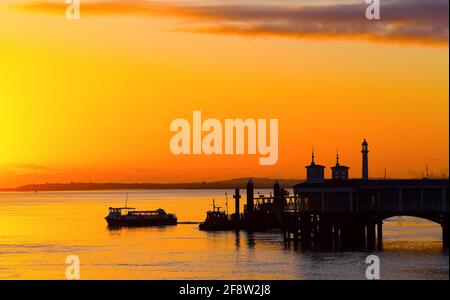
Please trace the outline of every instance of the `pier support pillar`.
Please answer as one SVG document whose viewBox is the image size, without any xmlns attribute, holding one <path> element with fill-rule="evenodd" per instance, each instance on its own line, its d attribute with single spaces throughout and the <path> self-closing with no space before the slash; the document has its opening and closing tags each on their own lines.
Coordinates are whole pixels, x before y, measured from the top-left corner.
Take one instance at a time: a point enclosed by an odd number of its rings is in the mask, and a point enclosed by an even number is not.
<svg viewBox="0 0 450 300">
<path fill-rule="evenodd" d="M 355 247 L 355 227 L 354 220 L 349 219 L 348 215 L 347 217 L 345 217 L 341 218 L 340 223 L 340 247 L 344 249 L 351 249 Z"/>
<path fill-rule="evenodd" d="M 247 183 L 247 195 L 246 212 L 247 222 L 251 222 L 252 216 L 253 216 L 254 204 L 254 187 L 253 182 L 250 178 L 249 181 Z M 253 224 L 247 224 L 251 226 Z"/>
<path fill-rule="evenodd" d="M 375 249 L 375 241 L 376 237 L 375 230 L 375 224 L 371 222 L 367 224 L 367 248 L 371 250 L 374 249 Z"/>
<path fill-rule="evenodd" d="M 240 191 L 239 187 L 236 187 L 235 192 L 234 198 L 235 200 L 235 211 L 234 220 L 236 228 L 236 229 L 239 228 L 240 222 Z"/>
<path fill-rule="evenodd" d="M 355 225 L 354 224 L 354 229 L 353 233 L 354 237 L 353 247 L 360 249 L 365 248 L 366 246 L 365 226 L 363 221 L 358 218 Z"/>
<path fill-rule="evenodd" d="M 298 244 L 299 238 L 299 233 L 298 228 L 295 228 L 294 232 L 293 233 L 293 237 L 295 244 Z"/>
<path fill-rule="evenodd" d="M 325 216 L 321 215 L 319 221 L 318 237 L 317 237 L 319 241 L 319 245 L 321 249 L 331 249 L 333 244 L 333 230 L 330 218 Z"/>
<path fill-rule="evenodd" d="M 333 245 L 334 249 L 339 249 L 340 247 L 340 235 L 339 228 L 338 224 L 335 223 L 334 222 L 332 227 L 333 229 Z"/>
<path fill-rule="evenodd" d="M 443 247 L 448 249 L 449 248 L 448 243 L 448 218 L 449 217 L 445 218 L 442 225 L 442 233 Z"/>
<path fill-rule="evenodd" d="M 311 218 L 311 214 L 309 213 L 305 213 L 300 215 L 300 239 L 301 247 L 307 249 L 311 248 L 311 233 L 312 229 Z M 298 231 L 297 229 L 297 233 L 298 235 Z"/>
<path fill-rule="evenodd" d="M 347 248 L 351 248 L 349 244 L 350 241 L 349 236 L 350 235 L 348 231 L 349 231 L 349 227 L 346 225 L 342 224 L 340 227 L 339 236 L 340 241 L 339 239 L 340 248 L 347 249 Z"/>
<path fill-rule="evenodd" d="M 282 190 L 278 180 L 277 180 L 274 185 L 274 198 L 273 202 L 274 212 L 275 221 L 278 226 L 282 224 L 283 200 Z"/>
<path fill-rule="evenodd" d="M 382 220 L 378 220 L 377 225 L 377 243 L 378 249 L 381 249 L 382 247 L 383 235 L 382 226 L 383 222 Z"/>
</svg>

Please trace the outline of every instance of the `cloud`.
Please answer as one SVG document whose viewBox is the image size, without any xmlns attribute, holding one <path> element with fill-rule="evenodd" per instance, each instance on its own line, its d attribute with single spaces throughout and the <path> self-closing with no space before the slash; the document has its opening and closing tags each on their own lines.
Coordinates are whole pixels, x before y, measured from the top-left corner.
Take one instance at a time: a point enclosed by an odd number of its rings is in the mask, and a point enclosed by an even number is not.
<svg viewBox="0 0 450 300">
<path fill-rule="evenodd" d="M 16 174 L 27 174 L 42 173 L 46 173 L 55 171 L 55 170 L 49 167 L 37 164 L 21 163 L 1 163 L 0 166 L 0 171 L 5 172 L 10 172 Z"/>
<path fill-rule="evenodd" d="M 0 168 L 7 168 L 20 169 L 39 170 L 50 170 L 51 168 L 41 165 L 36 164 L 22 163 L 2 163 L 4 164 L 0 164 Z"/>
<path fill-rule="evenodd" d="M 146 16 L 157 16 L 181 18 L 188 21 L 178 30 L 194 32 L 251 36 L 278 36 L 302 39 L 329 39 L 364 40 L 387 43 L 406 43 L 443 46 L 448 45 L 448 12 L 449 4 L 448 0 L 381 0 L 381 20 L 366 20 L 365 13 L 367 6 L 363 1 L 351 4 L 310 5 L 276 4 L 232 4 L 196 4 L 166 3 L 140 0 L 130 1 L 107 0 L 100 2 L 88 2 L 82 3 L 81 11 L 83 15 L 92 14 L 103 14 L 107 15 L 130 14 Z M 22 7 L 33 11 L 58 12 L 63 12 L 65 8 L 64 4 L 46 1 L 27 4 Z"/>
</svg>

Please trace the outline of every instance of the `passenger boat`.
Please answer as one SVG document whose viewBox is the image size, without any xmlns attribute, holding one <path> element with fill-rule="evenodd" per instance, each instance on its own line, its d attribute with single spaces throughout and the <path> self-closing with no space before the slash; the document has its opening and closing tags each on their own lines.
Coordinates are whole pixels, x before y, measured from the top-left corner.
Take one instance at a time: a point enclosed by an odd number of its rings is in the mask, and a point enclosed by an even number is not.
<svg viewBox="0 0 450 300">
<path fill-rule="evenodd" d="M 139 211 L 134 208 L 124 207 L 116 208 L 110 207 L 108 216 L 105 218 L 109 226 L 152 226 L 177 225 L 177 219 L 176 215 L 170 213 L 166 213 L 162 208 L 152 211 Z"/>
<path fill-rule="evenodd" d="M 177 225 L 177 218 L 175 214 L 167 213 L 162 208 L 152 211 L 149 210 L 143 211 L 136 210 L 135 208 L 127 207 L 128 201 L 128 194 L 127 194 L 125 206 L 116 208 L 110 207 L 109 210 L 109 214 L 105 218 L 109 226 L 154 226 Z"/>
</svg>

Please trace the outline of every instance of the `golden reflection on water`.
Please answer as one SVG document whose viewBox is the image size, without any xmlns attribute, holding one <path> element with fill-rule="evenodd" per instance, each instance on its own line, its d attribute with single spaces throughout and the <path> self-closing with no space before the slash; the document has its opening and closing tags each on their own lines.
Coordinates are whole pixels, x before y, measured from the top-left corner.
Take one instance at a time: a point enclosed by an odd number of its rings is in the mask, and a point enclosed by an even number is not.
<svg viewBox="0 0 450 300">
<path fill-rule="evenodd" d="M 108 206 L 124 206 L 125 192 L 106 192 L 0 193 L 0 279 L 65 279 L 65 256 L 76 254 L 81 260 L 81 279 L 330 279 L 364 279 L 365 266 L 364 260 L 368 253 L 362 252 L 303 252 L 286 247 L 280 234 L 276 231 L 267 233 L 221 232 L 208 233 L 199 231 L 196 224 L 182 224 L 164 227 L 109 229 L 104 219 Z M 382 274 L 389 279 L 422 279 L 427 278 L 448 279 L 448 253 L 442 250 L 440 226 L 424 220 L 402 217 L 385 221 L 383 251 L 377 254 L 382 258 Z M 129 205 L 141 209 L 163 208 L 167 211 L 176 213 L 181 222 L 202 220 L 206 210 L 211 209 L 211 198 L 216 197 L 216 204 L 225 207 L 224 191 L 129 191 Z M 229 198 L 229 212 L 234 211 L 234 201 Z"/>
</svg>

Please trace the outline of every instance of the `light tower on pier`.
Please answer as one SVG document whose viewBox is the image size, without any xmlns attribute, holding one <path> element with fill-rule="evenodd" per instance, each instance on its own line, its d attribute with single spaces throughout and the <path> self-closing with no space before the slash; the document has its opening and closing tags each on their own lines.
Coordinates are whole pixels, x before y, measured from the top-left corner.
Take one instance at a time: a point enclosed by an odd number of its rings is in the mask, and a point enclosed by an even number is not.
<svg viewBox="0 0 450 300">
<path fill-rule="evenodd" d="M 367 180 L 369 179 L 368 172 L 368 144 L 365 138 L 362 144 L 362 179 Z"/>
</svg>

